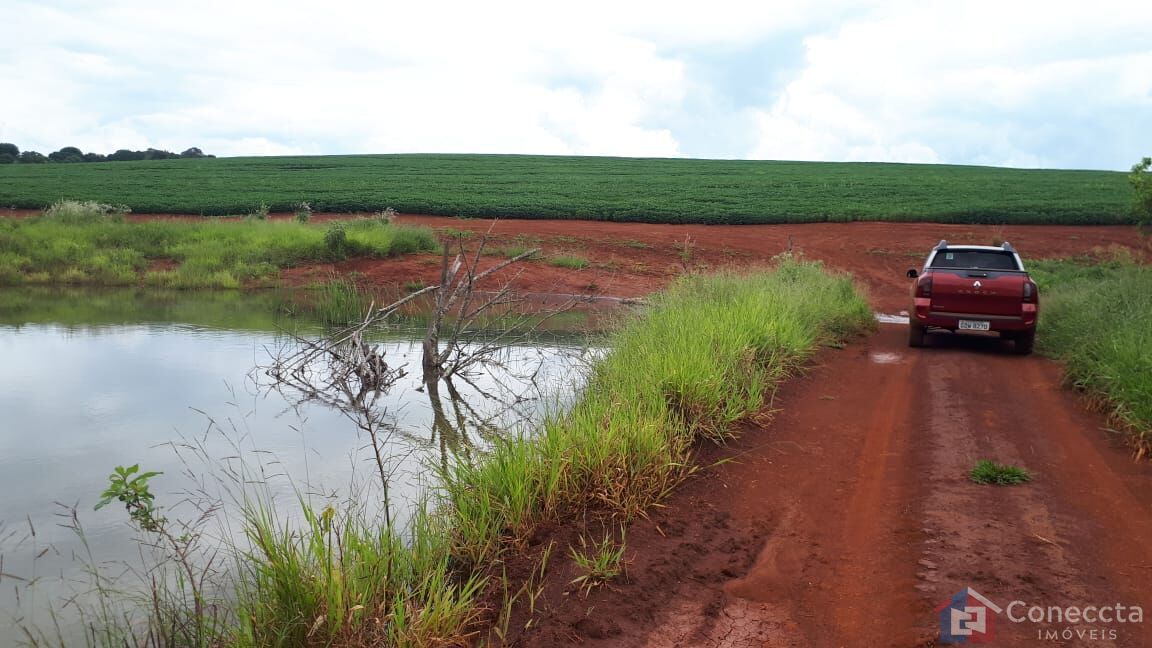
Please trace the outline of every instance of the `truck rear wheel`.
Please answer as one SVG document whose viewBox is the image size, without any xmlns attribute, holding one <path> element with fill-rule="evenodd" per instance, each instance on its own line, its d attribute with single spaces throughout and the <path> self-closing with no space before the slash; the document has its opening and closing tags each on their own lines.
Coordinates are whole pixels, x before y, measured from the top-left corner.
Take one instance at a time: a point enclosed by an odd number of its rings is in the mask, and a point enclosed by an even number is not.
<svg viewBox="0 0 1152 648">
<path fill-rule="evenodd" d="M 1014 336 L 1014 349 L 1017 354 L 1023 355 L 1027 355 L 1032 353 L 1034 345 L 1035 330 L 1021 333 Z"/>
<path fill-rule="evenodd" d="M 908 346 L 916 348 L 924 346 L 926 332 L 924 327 L 915 323 L 911 323 L 909 326 Z"/>
</svg>

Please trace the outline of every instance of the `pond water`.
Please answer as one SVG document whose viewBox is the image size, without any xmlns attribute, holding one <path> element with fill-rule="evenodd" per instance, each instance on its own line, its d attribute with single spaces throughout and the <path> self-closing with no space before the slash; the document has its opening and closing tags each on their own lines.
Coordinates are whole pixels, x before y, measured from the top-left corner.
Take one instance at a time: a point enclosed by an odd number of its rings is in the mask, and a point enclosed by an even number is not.
<svg viewBox="0 0 1152 648">
<path fill-rule="evenodd" d="M 204 475 L 242 461 L 283 497 L 380 497 L 371 487 L 376 473 L 369 442 L 345 412 L 314 402 L 301 402 L 297 392 L 271 389 L 271 379 L 254 368 L 269 364 L 271 354 L 291 341 L 286 331 L 317 335 L 321 327 L 305 318 L 283 316 L 284 296 L 274 294 L 0 289 L 0 646 L 16 642 L 15 627 L 5 617 L 43 625 L 48 603 L 80 588 L 87 549 L 98 563 L 113 564 L 138 560 L 139 550 L 122 506 L 93 510 L 114 466 L 140 463 L 143 470 L 164 472 L 152 481 L 158 504 L 176 512 L 186 493 L 205 486 Z M 433 466 L 461 453 L 482 452 L 496 436 L 509 434 L 563 405 L 578 390 L 589 359 L 597 352 L 589 348 L 579 320 L 567 319 L 557 330 L 541 331 L 500 351 L 501 365 L 453 382 L 452 389 L 426 390 L 419 377 L 421 320 L 409 316 L 374 338 L 389 365 L 409 364 L 410 372 L 378 401 L 390 432 L 388 448 L 392 503 L 400 515 L 428 484 Z M 74 509 L 88 541 L 86 548 L 70 525 L 69 509 Z"/>
</svg>

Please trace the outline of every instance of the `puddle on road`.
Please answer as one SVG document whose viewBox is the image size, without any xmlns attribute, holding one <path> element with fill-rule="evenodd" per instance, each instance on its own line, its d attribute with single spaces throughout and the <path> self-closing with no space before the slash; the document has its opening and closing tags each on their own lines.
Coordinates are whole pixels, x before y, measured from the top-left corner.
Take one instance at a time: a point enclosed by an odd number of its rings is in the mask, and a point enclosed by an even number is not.
<svg viewBox="0 0 1152 648">
<path fill-rule="evenodd" d="M 908 311 L 902 311 L 898 314 L 874 313 L 874 317 L 879 323 L 896 324 L 908 325 L 909 321 Z"/>
<path fill-rule="evenodd" d="M 869 353 L 869 359 L 873 362 L 879 364 L 896 364 L 902 362 L 904 357 L 902 354 L 893 352 L 884 352 L 874 351 Z"/>
</svg>

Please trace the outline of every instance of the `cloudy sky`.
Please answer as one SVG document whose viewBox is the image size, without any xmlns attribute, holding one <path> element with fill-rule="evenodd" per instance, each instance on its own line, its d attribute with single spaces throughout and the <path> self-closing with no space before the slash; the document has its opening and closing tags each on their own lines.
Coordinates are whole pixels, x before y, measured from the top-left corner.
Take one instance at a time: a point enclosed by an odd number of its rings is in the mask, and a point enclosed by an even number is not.
<svg viewBox="0 0 1152 648">
<path fill-rule="evenodd" d="M 412 152 L 456 152 L 924 162 L 1123 170 L 1152 151 L 1152 1 L 1050 0 L 837 2 L 700 0 L 462 1 L 276 1 L 0 0 L 4 38 L 0 40 L 0 140 L 45 153 L 70 145 L 97 152 L 153 147 L 179 151 L 194 145 L 220 156 Z"/>
</svg>

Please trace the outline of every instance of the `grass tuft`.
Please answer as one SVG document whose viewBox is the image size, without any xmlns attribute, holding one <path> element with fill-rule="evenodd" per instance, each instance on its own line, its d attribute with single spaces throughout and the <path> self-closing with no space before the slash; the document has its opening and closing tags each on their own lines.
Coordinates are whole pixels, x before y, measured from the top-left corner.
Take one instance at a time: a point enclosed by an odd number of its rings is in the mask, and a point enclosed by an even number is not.
<svg viewBox="0 0 1152 648">
<path fill-rule="evenodd" d="M 577 270 L 585 268 L 589 265 L 589 261 L 583 257 L 571 255 L 561 255 L 552 257 L 548 261 L 549 265 L 562 268 Z"/>
<path fill-rule="evenodd" d="M 1017 485 L 1030 481 L 1031 477 L 1027 471 L 1021 468 L 1009 465 L 999 464 L 989 460 L 979 460 L 969 473 L 970 480 L 978 484 L 991 485 Z"/>
<path fill-rule="evenodd" d="M 586 596 L 591 590 L 616 578 L 622 574 L 624 569 L 624 554 L 626 547 L 625 532 L 622 527 L 620 541 L 616 540 L 607 528 L 602 539 L 589 541 L 585 535 L 579 535 L 579 548 L 570 546 L 570 555 L 581 573 L 571 583 L 577 585 Z"/>
</svg>

